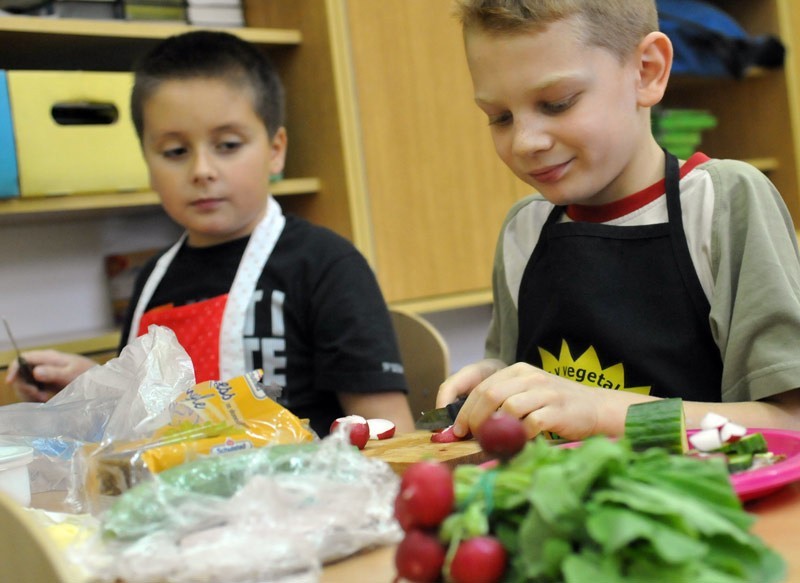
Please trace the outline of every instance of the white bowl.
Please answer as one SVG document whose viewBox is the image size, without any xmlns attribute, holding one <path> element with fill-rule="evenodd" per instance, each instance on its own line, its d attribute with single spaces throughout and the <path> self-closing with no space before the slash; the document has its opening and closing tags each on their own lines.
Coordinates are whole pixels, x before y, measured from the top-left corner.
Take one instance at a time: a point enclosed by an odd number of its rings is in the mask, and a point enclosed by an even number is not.
<svg viewBox="0 0 800 583">
<path fill-rule="evenodd" d="M 33 459 L 33 448 L 24 446 L 0 446 L 0 491 L 4 492 L 23 506 L 30 506 L 31 494 L 28 466 Z"/>
</svg>

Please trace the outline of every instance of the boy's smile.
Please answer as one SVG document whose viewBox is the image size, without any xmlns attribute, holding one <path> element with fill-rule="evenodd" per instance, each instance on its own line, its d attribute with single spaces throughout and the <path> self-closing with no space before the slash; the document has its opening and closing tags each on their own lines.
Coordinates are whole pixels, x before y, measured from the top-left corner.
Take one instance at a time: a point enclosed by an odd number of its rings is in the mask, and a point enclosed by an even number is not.
<svg viewBox="0 0 800 583">
<path fill-rule="evenodd" d="M 551 24 L 541 33 L 523 32 L 511 35 L 472 30 L 466 33 L 466 50 L 477 105 L 487 114 L 497 154 L 519 178 L 537 189 L 554 204 L 605 204 L 641 190 L 661 178 L 662 154 L 650 131 L 649 108 L 641 106 L 639 96 L 640 79 L 637 54 L 622 62 L 608 50 L 585 45 L 581 40 L 579 20 L 569 19 Z"/>
</svg>

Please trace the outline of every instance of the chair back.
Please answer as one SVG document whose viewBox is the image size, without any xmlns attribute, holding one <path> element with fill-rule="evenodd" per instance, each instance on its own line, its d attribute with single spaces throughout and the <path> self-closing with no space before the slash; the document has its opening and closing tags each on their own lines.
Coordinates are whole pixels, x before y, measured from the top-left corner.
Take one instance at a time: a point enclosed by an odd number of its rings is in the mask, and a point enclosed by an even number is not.
<svg viewBox="0 0 800 583">
<path fill-rule="evenodd" d="M 401 309 L 391 308 L 390 312 L 409 388 L 408 398 L 413 417 L 417 418 L 421 412 L 435 407 L 435 401 L 439 386 L 450 374 L 450 357 L 447 343 L 437 329 L 429 322 L 421 316 Z"/>
</svg>

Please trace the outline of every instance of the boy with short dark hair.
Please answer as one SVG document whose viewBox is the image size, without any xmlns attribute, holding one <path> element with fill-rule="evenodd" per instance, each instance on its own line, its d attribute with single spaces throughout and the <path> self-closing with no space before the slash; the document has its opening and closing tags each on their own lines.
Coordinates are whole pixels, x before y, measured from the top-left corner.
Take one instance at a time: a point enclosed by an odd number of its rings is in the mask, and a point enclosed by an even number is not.
<svg viewBox="0 0 800 583">
<path fill-rule="evenodd" d="M 497 153 L 516 175 L 540 193 L 516 203 L 504 222 L 495 257 L 493 320 L 486 344 L 486 359 L 461 370 L 443 384 L 437 398 L 439 406 L 470 393 L 453 429 L 458 436 L 474 430 L 498 407 L 523 419 L 530 436 L 547 430 L 573 440 L 596 434 L 621 435 L 628 404 L 664 397 L 683 397 L 689 426 L 696 427 L 704 414 L 713 410 L 750 427 L 800 428 L 800 358 L 796 349 L 800 334 L 800 266 L 794 229 L 785 205 L 772 184 L 756 169 L 742 162 L 710 159 L 699 152 L 681 163 L 658 146 L 650 128 L 650 111 L 665 95 L 672 59 L 672 43 L 659 30 L 654 0 L 457 0 L 457 14 L 461 21 L 476 103 L 487 116 Z"/>
<path fill-rule="evenodd" d="M 138 278 L 121 341 L 124 347 L 153 324 L 170 327 L 192 359 L 197 381 L 229 378 L 263 367 L 266 381 L 283 387 L 280 402 L 299 417 L 308 418 L 319 435 L 327 435 L 333 419 L 348 414 L 390 419 L 400 432 L 413 429 L 404 376 L 388 310 L 370 266 L 352 244 L 333 232 L 293 216 L 284 216 L 278 203 L 270 196 L 270 178 L 283 170 L 287 145 L 282 84 L 273 66 L 256 48 L 230 33 L 197 31 L 166 38 L 147 54 L 136 69 L 130 108 L 152 183 L 168 216 L 186 229 L 182 239 L 148 263 Z M 25 354 L 37 379 L 57 390 L 95 363 L 77 355 L 32 351 Z M 48 396 L 16 378 L 14 366 L 8 375 L 19 391 L 38 401 Z"/>
</svg>

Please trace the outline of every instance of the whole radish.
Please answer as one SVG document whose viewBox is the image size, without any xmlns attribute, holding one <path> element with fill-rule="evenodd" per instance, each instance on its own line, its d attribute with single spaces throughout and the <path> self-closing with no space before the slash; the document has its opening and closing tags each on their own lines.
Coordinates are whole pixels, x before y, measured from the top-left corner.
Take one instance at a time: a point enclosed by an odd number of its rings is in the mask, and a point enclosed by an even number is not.
<svg viewBox="0 0 800 583">
<path fill-rule="evenodd" d="M 489 536 L 479 536 L 461 542 L 458 547 L 449 566 L 450 582 L 455 583 L 496 583 L 501 580 L 505 571 L 507 562 L 507 554 L 504 548 L 496 538 Z"/>
<path fill-rule="evenodd" d="M 497 411 L 484 421 L 477 431 L 477 439 L 482 449 L 491 456 L 504 460 L 509 459 L 523 449 L 528 440 L 525 429 L 521 421 L 508 413 Z"/>
<path fill-rule="evenodd" d="M 445 558 L 446 550 L 434 534 L 428 533 L 418 530 L 410 530 L 398 546 L 395 553 L 395 566 L 399 576 L 414 583 L 433 583 L 440 580 L 441 572 Z"/>
<path fill-rule="evenodd" d="M 402 475 L 400 486 L 395 505 L 395 516 L 407 531 L 411 527 L 431 528 L 438 526 L 452 511 L 455 496 L 452 472 L 446 465 L 433 461 L 422 461 L 412 464 Z"/>
</svg>

